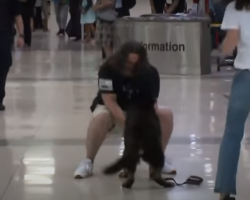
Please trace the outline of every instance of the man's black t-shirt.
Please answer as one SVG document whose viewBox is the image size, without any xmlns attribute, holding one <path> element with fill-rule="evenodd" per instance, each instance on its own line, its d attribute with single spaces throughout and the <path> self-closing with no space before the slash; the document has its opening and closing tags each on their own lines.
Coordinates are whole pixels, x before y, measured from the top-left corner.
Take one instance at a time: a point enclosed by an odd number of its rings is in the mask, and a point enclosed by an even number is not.
<svg viewBox="0 0 250 200">
<path fill-rule="evenodd" d="M 99 90 L 96 97 L 92 103 L 91 110 L 93 111 L 98 104 L 103 105 L 104 103 L 102 97 L 102 93 L 111 93 L 116 94 L 118 104 L 125 112 L 127 107 L 131 104 L 135 103 L 139 103 L 143 101 L 150 101 L 155 100 L 158 98 L 160 87 L 160 80 L 159 75 L 157 69 L 153 67 L 148 67 L 143 74 L 133 77 L 129 78 L 124 76 L 120 73 L 108 66 L 104 66 L 106 67 L 101 68 L 98 74 L 98 84 Z"/>
</svg>

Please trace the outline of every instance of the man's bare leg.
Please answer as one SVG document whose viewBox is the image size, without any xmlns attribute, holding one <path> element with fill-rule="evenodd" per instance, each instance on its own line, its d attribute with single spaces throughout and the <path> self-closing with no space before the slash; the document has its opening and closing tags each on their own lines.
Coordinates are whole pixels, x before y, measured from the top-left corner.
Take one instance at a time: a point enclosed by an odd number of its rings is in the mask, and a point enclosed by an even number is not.
<svg viewBox="0 0 250 200">
<path fill-rule="evenodd" d="M 99 149 L 107 135 L 113 124 L 114 123 L 112 117 L 109 113 L 103 113 L 96 116 L 96 117 L 92 119 L 89 125 L 87 134 L 86 145 L 86 152 L 87 150 L 86 157 L 89 159 L 93 162 Z"/>
<path fill-rule="evenodd" d="M 162 147 L 164 152 L 170 139 L 172 134 L 173 128 L 173 114 L 171 110 L 167 108 L 162 107 L 158 107 L 156 111 L 160 120 L 162 133 Z M 175 168 L 169 163 L 167 159 L 165 160 L 165 164 L 162 170 L 162 173 L 169 174 L 175 174 L 177 173 Z"/>
<path fill-rule="evenodd" d="M 82 162 L 76 170 L 74 174 L 74 177 L 78 179 L 86 178 L 92 175 L 93 171 L 93 163 L 97 153 L 99 149 L 107 135 L 110 129 L 112 128 L 113 124 L 113 119 L 110 113 L 101 113 L 93 118 L 90 123 L 88 129 L 87 137 L 86 142 L 86 147 L 87 151 L 86 155 L 86 159 L 82 161 Z"/>
<path fill-rule="evenodd" d="M 164 152 L 170 139 L 172 134 L 173 128 L 173 114 L 171 110 L 167 108 L 162 108 L 160 106 L 157 110 L 157 113 L 160 120 L 162 133 L 162 145 Z"/>
</svg>

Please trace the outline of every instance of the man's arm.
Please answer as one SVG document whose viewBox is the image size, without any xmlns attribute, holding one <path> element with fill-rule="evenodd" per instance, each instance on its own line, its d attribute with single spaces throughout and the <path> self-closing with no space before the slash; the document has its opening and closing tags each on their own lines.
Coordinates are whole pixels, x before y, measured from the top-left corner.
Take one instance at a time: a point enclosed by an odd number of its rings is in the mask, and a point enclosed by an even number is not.
<svg viewBox="0 0 250 200">
<path fill-rule="evenodd" d="M 98 3 L 98 0 L 96 3 L 93 7 L 93 10 L 96 11 L 102 10 L 108 8 L 115 6 L 113 7 L 115 7 L 116 0 L 102 0 L 101 3 Z"/>
<path fill-rule="evenodd" d="M 98 75 L 98 82 L 99 90 L 101 93 L 102 99 L 104 103 L 104 104 L 112 114 L 115 119 L 123 125 L 124 125 L 125 121 L 125 116 L 122 109 L 121 108 L 117 103 L 117 98 L 116 93 L 117 89 L 115 78 L 115 74 L 107 68 L 101 68 Z"/>
<path fill-rule="evenodd" d="M 167 14 L 172 14 L 178 5 L 179 5 L 180 1 L 181 0 L 173 0 L 175 1 L 171 4 L 172 5 L 168 7 L 165 12 Z"/>
<path fill-rule="evenodd" d="M 23 21 L 21 15 L 19 15 L 15 17 L 15 22 L 18 34 L 22 36 L 23 34 L 24 27 L 23 26 Z"/>
<path fill-rule="evenodd" d="M 112 114 L 115 119 L 122 125 L 126 124 L 125 123 L 125 119 L 126 119 L 125 115 L 123 111 L 117 103 L 116 95 L 114 94 L 102 94 L 102 98 L 104 102 L 105 105 Z"/>
</svg>

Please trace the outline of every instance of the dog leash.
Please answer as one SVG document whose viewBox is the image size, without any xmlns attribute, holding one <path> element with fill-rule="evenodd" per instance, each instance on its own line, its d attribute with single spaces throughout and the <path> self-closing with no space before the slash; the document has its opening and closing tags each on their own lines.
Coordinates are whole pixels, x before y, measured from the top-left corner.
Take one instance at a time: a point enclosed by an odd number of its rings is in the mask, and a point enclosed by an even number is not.
<svg viewBox="0 0 250 200">
<path fill-rule="evenodd" d="M 173 178 L 164 178 L 165 181 L 170 181 L 175 182 L 173 183 L 177 186 L 181 186 L 186 184 L 189 185 L 197 185 L 197 186 L 201 185 L 202 181 L 203 183 L 203 178 L 202 178 L 198 176 L 190 176 L 185 182 L 181 183 L 177 183 L 175 179 Z"/>
</svg>

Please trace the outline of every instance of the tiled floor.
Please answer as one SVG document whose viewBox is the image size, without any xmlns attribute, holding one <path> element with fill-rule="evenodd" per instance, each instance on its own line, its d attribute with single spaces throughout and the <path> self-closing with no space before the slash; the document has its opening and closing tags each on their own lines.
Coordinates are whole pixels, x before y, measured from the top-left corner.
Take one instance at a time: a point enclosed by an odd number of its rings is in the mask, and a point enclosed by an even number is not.
<svg viewBox="0 0 250 200">
<path fill-rule="evenodd" d="M 173 110 L 175 117 L 175 125 L 172 138 L 166 152 L 171 158 L 178 171 L 176 178 L 180 183 L 192 174 L 204 177 L 204 184 L 199 187 L 177 187 L 170 190 L 162 189 L 147 180 L 147 166 L 143 163 L 138 169 L 137 178 L 134 188 L 130 191 L 121 189 L 119 179 L 115 176 L 107 178 L 101 174 L 101 168 L 116 158 L 122 147 L 121 135 L 112 135 L 107 138 L 97 157 L 95 165 L 95 177 L 80 181 L 73 180 L 73 172 L 85 154 L 85 144 L 86 128 L 90 118 L 89 106 L 96 93 L 97 86 L 96 79 L 96 72 L 100 58 L 100 53 L 92 47 L 85 47 L 81 44 L 59 40 L 54 35 L 53 27 L 50 34 L 36 33 L 34 37 L 33 51 L 15 51 L 14 56 L 15 61 L 10 73 L 7 87 L 6 112 L 0 114 L 0 200 L 78 200 L 82 199 L 91 200 L 124 200 L 139 199 L 150 200 L 155 199 L 164 200 L 214 200 L 218 199 L 213 192 L 218 150 L 224 127 L 227 101 L 223 94 L 228 92 L 231 82 L 232 72 L 213 73 L 212 75 L 203 77 L 179 77 L 175 76 L 162 77 L 161 82 L 160 104 L 168 106 Z M 242 146 L 238 178 L 238 200 L 245 200 L 249 198 L 250 168 L 250 140 L 248 126 Z"/>
</svg>

